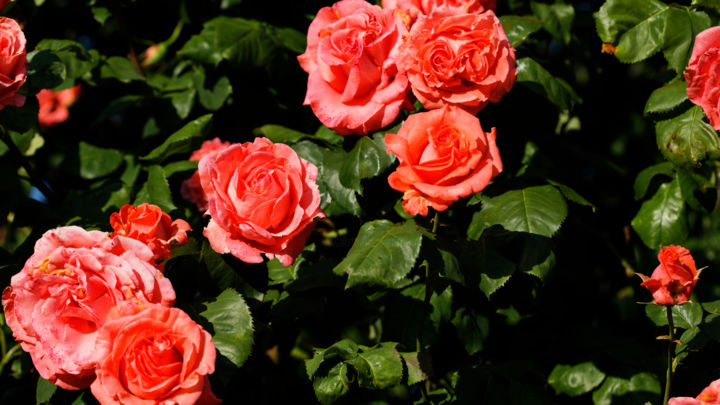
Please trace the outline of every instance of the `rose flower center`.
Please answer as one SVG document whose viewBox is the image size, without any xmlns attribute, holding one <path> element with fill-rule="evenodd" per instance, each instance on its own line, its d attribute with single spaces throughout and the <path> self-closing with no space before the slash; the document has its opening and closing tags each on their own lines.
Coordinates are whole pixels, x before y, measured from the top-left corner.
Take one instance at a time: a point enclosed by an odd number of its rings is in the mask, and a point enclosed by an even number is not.
<svg viewBox="0 0 720 405">
<path fill-rule="evenodd" d="M 182 371 L 183 359 L 182 354 L 174 347 L 175 339 L 168 332 L 163 334 L 147 337 L 139 341 L 132 347 L 127 350 L 120 363 L 120 376 L 123 386 L 136 396 L 146 399 L 158 399 L 175 387 L 178 383 L 179 378 Z"/>
</svg>

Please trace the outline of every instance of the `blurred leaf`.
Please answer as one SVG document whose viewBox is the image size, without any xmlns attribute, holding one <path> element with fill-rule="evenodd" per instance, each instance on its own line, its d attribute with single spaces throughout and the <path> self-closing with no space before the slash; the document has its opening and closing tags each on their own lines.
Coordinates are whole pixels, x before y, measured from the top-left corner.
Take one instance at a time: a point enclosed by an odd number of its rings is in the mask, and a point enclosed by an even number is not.
<svg viewBox="0 0 720 405">
<path fill-rule="evenodd" d="M 55 86 L 58 90 L 69 88 L 75 85 L 78 78 L 83 78 L 87 79 L 86 75 L 98 65 L 100 58 L 97 50 L 86 51 L 80 43 L 74 41 L 62 39 L 43 39 L 37 45 L 35 49 L 38 51 L 47 51 L 51 52 L 59 58 L 65 66 L 65 80 L 60 86 Z"/>
<path fill-rule="evenodd" d="M 214 330 L 213 341 L 218 351 L 238 367 L 242 366 L 251 353 L 253 344 L 253 321 L 249 309 L 242 296 L 232 289 L 226 289 L 212 302 L 205 303 L 207 309 L 199 314 L 212 324 Z"/>
<path fill-rule="evenodd" d="M 531 34 L 539 30 L 543 26 L 543 22 L 531 16 L 520 16 L 506 15 L 499 18 L 505 32 L 512 47 L 515 48 L 525 41 Z"/>
<path fill-rule="evenodd" d="M 123 161 L 123 156 L 117 149 L 111 149 L 101 148 L 81 141 L 78 145 L 78 155 L 80 162 L 79 174 L 82 178 L 89 179 L 93 179 L 105 176 L 113 172 L 119 168 Z"/>
<path fill-rule="evenodd" d="M 275 33 L 277 37 L 284 46 L 288 49 L 292 51 L 297 54 L 303 54 L 306 48 L 306 35 L 292 28 L 278 28 Z"/>
<path fill-rule="evenodd" d="M 661 394 L 661 385 L 652 374 L 646 373 L 640 373 L 632 376 L 630 380 L 612 376 L 608 376 L 600 387 L 594 391 L 592 396 L 594 405 L 611 405 L 613 402 L 613 397 L 623 397 L 630 393 L 640 393 Z"/>
<path fill-rule="evenodd" d="M 377 389 L 381 389 L 393 386 L 398 384 L 402 381 L 403 373 L 403 366 L 401 358 L 399 354 L 394 348 L 394 344 L 389 344 L 385 343 L 379 347 L 373 348 L 367 348 L 363 347 L 362 351 L 354 358 L 346 362 L 354 367 L 357 373 L 358 385 L 363 388 Z"/>
<path fill-rule="evenodd" d="M 550 237 L 559 229 L 567 214 L 567 208 L 565 200 L 557 189 L 550 185 L 529 187 L 521 190 L 513 190 L 496 197 L 482 197 L 482 209 L 474 214 L 467 233 L 469 239 L 478 239 L 484 230 L 489 227 L 497 224 L 510 231 L 527 232 Z"/>
<path fill-rule="evenodd" d="M 56 391 L 58 386 L 39 376 L 38 379 L 36 389 L 36 404 L 48 403 Z"/>
<path fill-rule="evenodd" d="M 329 144 L 338 145 L 342 144 L 343 139 L 333 131 L 328 132 L 320 131 L 316 134 L 308 134 L 278 125 L 272 124 L 268 124 L 256 129 L 252 132 L 257 136 L 264 136 L 276 143 L 294 144 L 302 140 L 308 139 L 319 140 Z M 314 164 L 319 165 L 322 159 L 316 159 L 311 162 L 319 162 Z M 295 149 L 295 145 L 291 146 Z"/>
<path fill-rule="evenodd" d="M 662 184 L 652 198 L 644 202 L 631 224 L 648 248 L 658 249 L 662 246 L 675 243 L 681 243 L 686 239 L 688 232 L 687 220 L 685 216 L 685 208 L 679 183 L 675 180 Z"/>
<path fill-rule="evenodd" d="M 533 59 L 526 57 L 517 60 L 516 64 L 517 70 L 517 82 L 527 87 L 536 93 L 546 98 L 561 110 L 567 110 L 571 107 L 573 103 L 581 103 L 582 101 L 569 84 L 562 79 L 554 77 L 544 68 Z"/>
<path fill-rule="evenodd" d="M 422 235 L 414 222 L 410 221 L 400 224 L 395 224 L 386 220 L 376 220 L 363 224 L 354 243 L 344 260 L 333 269 L 336 274 L 348 274 L 346 289 L 358 284 L 370 284 L 388 287 L 393 287 L 410 272 L 418 256 L 422 240 Z"/>
<path fill-rule="evenodd" d="M 713 8 L 720 11 L 720 0 L 692 0 L 692 1 L 691 5 L 695 7 L 698 6 L 709 8 Z"/>
<path fill-rule="evenodd" d="M 699 33 L 711 26 L 710 18 L 706 13 L 699 11 L 693 11 L 686 7 L 676 7 L 674 6 L 669 8 L 667 13 L 666 22 L 663 53 L 669 64 L 677 73 L 682 74 L 688 63 L 692 50 L 694 39 Z"/>
<path fill-rule="evenodd" d="M 140 159 L 144 161 L 158 163 L 163 161 L 168 157 L 178 153 L 188 153 L 196 149 L 202 139 L 204 139 L 211 130 L 212 114 L 206 114 L 190 122 L 167 138 L 162 144 Z"/>
<path fill-rule="evenodd" d="M 114 78 L 124 83 L 128 83 L 135 80 L 143 81 L 144 77 L 140 75 L 136 68 L 131 61 L 126 58 L 117 56 L 112 56 L 105 61 L 101 67 L 100 73 L 102 78 Z"/>
<path fill-rule="evenodd" d="M 344 360 L 348 360 L 353 358 L 356 356 L 359 349 L 358 345 L 350 339 L 344 339 L 335 343 L 329 347 L 324 349 L 320 348 L 315 348 L 313 357 L 305 361 L 307 375 L 311 378 L 315 375 L 321 364 L 326 360 L 338 357 Z"/>
<path fill-rule="evenodd" d="M 531 2 L 532 11 L 542 22 L 543 28 L 557 39 L 561 41 L 565 44 L 569 44 L 571 36 L 571 29 L 574 16 L 574 9 L 572 5 L 568 5 L 561 1 L 557 1 L 552 5 L 535 2 Z"/>
<path fill-rule="evenodd" d="M 688 99 L 686 89 L 687 91 L 687 82 L 681 79 L 677 79 L 653 91 L 648 99 L 644 110 L 644 114 L 655 113 L 661 113 L 670 111 L 678 106 Z"/>
<path fill-rule="evenodd" d="M 383 134 L 375 134 L 373 138 L 366 136 L 360 137 L 352 150 L 346 156 L 343 162 L 339 175 L 340 181 L 342 185 L 350 189 L 360 192 L 362 192 L 361 179 L 370 178 L 379 175 L 393 163 L 386 151 Z"/>
<path fill-rule="evenodd" d="M 664 157 L 679 166 L 695 166 L 707 157 L 712 158 L 720 157 L 720 143 L 716 131 L 707 123 L 703 119 L 705 115 L 700 106 L 695 106 L 673 118 L 657 122 L 655 126 L 658 146 Z"/>
<path fill-rule="evenodd" d="M 190 88 L 186 90 L 167 93 L 166 96 L 170 101 L 180 119 L 184 119 L 188 117 L 194 105 L 195 97 L 197 92 L 195 88 Z"/>
<path fill-rule="evenodd" d="M 664 162 L 659 164 L 651 166 L 642 170 L 637 176 L 634 185 L 635 199 L 639 200 L 644 197 L 653 178 L 658 175 L 664 175 L 669 177 L 673 177 L 674 165 L 669 162 Z"/>
<path fill-rule="evenodd" d="M 177 208 L 173 203 L 170 188 L 163 170 L 161 166 L 157 165 L 152 165 L 147 168 L 148 172 L 148 179 L 146 184 L 148 196 L 148 201 L 141 201 L 157 205 L 165 212 L 169 213 Z"/>
<path fill-rule="evenodd" d="M 95 20 L 101 25 L 105 24 L 106 21 L 111 15 L 110 11 L 105 7 L 91 7 L 91 11 Z"/>
<path fill-rule="evenodd" d="M 50 51 L 46 50 L 39 50 L 28 54 L 27 57 L 29 63 L 28 72 L 29 85 L 35 89 L 51 89 L 56 87 L 63 83 L 67 76 L 67 72 L 65 64 L 61 61 L 59 57 Z"/>
<path fill-rule="evenodd" d="M 488 336 L 489 332 L 489 322 L 487 318 L 478 314 L 473 310 L 469 308 L 459 307 L 452 320 L 452 324 L 454 325 L 460 340 L 463 344 L 468 354 L 473 355 L 483 349 L 483 343 Z"/>
<path fill-rule="evenodd" d="M 548 382 L 553 388 L 557 394 L 564 393 L 572 397 L 576 396 L 589 392 L 600 384 L 605 377 L 605 374 L 596 368 L 592 362 L 586 362 L 574 366 L 564 365 L 556 365 L 548 378 Z"/>
</svg>

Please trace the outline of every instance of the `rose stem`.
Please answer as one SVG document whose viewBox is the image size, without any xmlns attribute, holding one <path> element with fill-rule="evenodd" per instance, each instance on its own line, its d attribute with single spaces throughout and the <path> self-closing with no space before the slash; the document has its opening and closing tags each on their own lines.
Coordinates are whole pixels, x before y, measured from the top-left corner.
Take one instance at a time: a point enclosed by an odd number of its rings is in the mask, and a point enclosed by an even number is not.
<svg viewBox="0 0 720 405">
<path fill-rule="evenodd" d="M 674 329 L 672 313 L 672 305 L 667 305 L 666 308 L 667 315 L 669 328 L 669 336 L 667 356 L 667 361 L 666 382 L 664 396 L 663 405 L 667 405 L 669 398 L 671 384 L 672 372 L 674 341 Z"/>
<path fill-rule="evenodd" d="M 43 180 L 39 178 L 33 169 L 25 155 L 20 151 L 6 131 L 4 127 L 0 127 L 0 138 L 8 147 L 17 158 L 22 167 L 24 168 L 28 175 L 33 186 L 34 186 L 45 195 L 49 202 L 53 202 L 54 196 L 52 192 L 45 184 Z"/>
</svg>

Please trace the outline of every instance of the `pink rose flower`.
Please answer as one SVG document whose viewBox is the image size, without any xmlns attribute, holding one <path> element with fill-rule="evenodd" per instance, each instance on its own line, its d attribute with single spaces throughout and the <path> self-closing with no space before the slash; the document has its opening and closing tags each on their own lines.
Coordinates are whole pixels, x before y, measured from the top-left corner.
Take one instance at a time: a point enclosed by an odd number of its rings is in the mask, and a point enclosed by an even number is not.
<svg viewBox="0 0 720 405">
<path fill-rule="evenodd" d="M 291 265 L 303 249 L 306 240 L 314 227 L 313 218 L 324 216 L 320 208 L 319 188 L 315 182 L 318 172 L 315 166 L 301 158 L 287 145 L 273 143 L 265 138 L 256 138 L 253 143 L 235 144 L 216 154 L 209 154 L 201 159 L 198 170 L 202 186 L 208 201 L 208 209 L 211 219 L 204 232 L 214 250 L 220 253 L 230 253 L 249 264 L 262 262 L 261 252 L 271 259 L 276 256 L 284 266 Z"/>
<path fill-rule="evenodd" d="M 715 130 L 720 130 L 720 74 L 717 74 L 720 70 L 720 27 L 716 26 L 703 31 L 696 36 L 690 59 L 684 75 L 688 84 L 687 91 L 688 98 L 695 104 L 701 106 L 711 125 Z"/>
<path fill-rule="evenodd" d="M 98 331 L 103 325 L 109 312 L 115 307 L 122 311 L 138 304 L 151 303 L 173 306 L 175 293 L 169 280 L 146 260 L 152 257 L 150 249 L 138 241 L 121 237 L 109 239 L 107 233 L 98 231 L 87 231 L 74 225 L 48 231 L 35 243 L 35 252 L 27 261 L 21 272 L 12 277 L 10 286 L 3 291 L 2 300 L 7 323 L 24 350 L 30 354 L 39 374 L 62 388 L 77 389 L 87 388 L 94 378 L 95 362 L 95 345 Z"/>
<path fill-rule="evenodd" d="M 216 353 L 211 336 L 180 309 L 152 305 L 133 315 L 107 321 L 98 334 L 96 349 L 97 366 L 96 370 L 97 378 L 90 387 L 94 396 L 103 405 L 118 404 L 149 405 L 153 404 L 200 405 L 217 404 L 221 402 L 212 393 L 208 376 L 214 372 Z"/>
<path fill-rule="evenodd" d="M 110 224 L 114 230 L 110 237 L 118 235 L 125 236 L 144 243 L 154 252 L 153 260 L 158 263 L 170 257 L 170 247 L 173 242 L 180 244 L 188 242 L 186 232 L 191 230 L 189 224 L 182 219 L 172 220 L 170 216 L 155 205 L 144 203 L 137 206 L 127 204 L 122 207 L 120 211 L 111 215 Z"/>
<path fill-rule="evenodd" d="M 0 109 L 8 105 L 20 107 L 25 104 L 25 96 L 16 94 L 27 78 L 26 41 L 24 34 L 15 20 L 5 17 L 0 17 Z"/>
<path fill-rule="evenodd" d="M 79 84 L 71 88 L 59 91 L 55 91 L 51 89 L 43 89 L 36 95 L 39 105 L 38 121 L 41 126 L 47 128 L 66 121 L 69 117 L 69 108 L 77 99 L 81 92 L 81 85 Z"/>
<path fill-rule="evenodd" d="M 496 133 L 493 127 L 490 133 L 485 133 L 476 117 L 459 108 L 447 106 L 443 108 L 410 115 L 396 134 L 387 134 L 385 140 L 387 151 L 395 154 L 400 163 L 396 170 L 387 179 L 393 189 L 403 192 L 403 208 L 411 215 L 427 215 L 429 206 L 440 212 L 448 208 L 450 204 L 458 199 L 484 189 L 491 179 L 502 171 L 502 164 L 498 148 L 495 143 Z"/>
<path fill-rule="evenodd" d="M 671 398 L 668 403 L 668 405 L 705 405 L 720 404 L 720 380 L 715 380 L 699 394 L 696 398 L 682 397 Z"/>
<path fill-rule="evenodd" d="M 342 0 L 329 7 L 321 8 L 308 29 L 306 52 L 297 58 L 301 66 L 309 75 L 304 105 L 310 105 L 314 113 L 322 123 L 341 134 L 364 134 L 386 126 L 393 122 L 404 105 L 411 107 L 408 101 L 408 85 L 407 76 L 398 72 L 396 61 L 397 47 L 401 38 L 407 31 L 402 18 L 394 15 L 393 10 L 384 10 L 363 0 Z"/>
<path fill-rule="evenodd" d="M 181 186 L 181 195 L 187 200 L 197 205 L 199 211 L 205 211 L 207 208 L 207 200 L 201 184 L 198 172 L 196 171 L 191 177 L 183 182 Z M 230 146 L 230 142 L 222 142 L 218 137 L 211 140 L 204 141 L 200 148 L 192 153 L 189 159 L 191 161 L 198 161 L 207 154 L 214 154 Z"/>
<path fill-rule="evenodd" d="M 662 248 L 658 255 L 660 263 L 653 272 L 650 278 L 639 273 L 638 274 L 643 280 L 642 285 L 649 289 L 656 304 L 661 305 L 669 305 L 680 304 L 688 301 L 697 278 L 697 272 L 695 263 L 689 251 L 681 246 L 670 245 Z"/>
<path fill-rule="evenodd" d="M 436 9 L 445 5 L 461 9 L 465 13 L 479 14 L 487 10 L 494 10 L 497 5 L 497 0 L 382 0 L 382 6 L 386 9 L 394 9 L 398 8 L 406 10 L 413 16 L 424 15 L 430 15 Z"/>
<path fill-rule="evenodd" d="M 419 16 L 401 47 L 400 70 L 407 73 L 411 84 L 412 91 L 427 109 L 439 108 L 446 104 L 455 105 L 475 114 L 490 102 L 496 103 L 513 87 L 516 74 L 514 50 L 510 44 L 498 19 L 491 10 L 480 14 L 466 14 L 455 8 L 444 7 L 436 9 L 430 16 Z"/>
</svg>

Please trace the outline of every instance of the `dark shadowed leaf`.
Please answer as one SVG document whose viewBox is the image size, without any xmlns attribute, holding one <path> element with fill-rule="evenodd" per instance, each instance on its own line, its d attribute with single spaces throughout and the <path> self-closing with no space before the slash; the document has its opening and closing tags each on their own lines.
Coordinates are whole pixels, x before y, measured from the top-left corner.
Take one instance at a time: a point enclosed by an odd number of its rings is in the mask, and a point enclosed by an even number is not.
<svg viewBox="0 0 720 405">
<path fill-rule="evenodd" d="M 582 101 L 569 84 L 562 79 L 555 77 L 533 59 L 526 57 L 517 60 L 516 64 L 517 68 L 517 83 L 521 84 L 527 87 L 531 90 L 546 98 L 560 109 L 565 110 L 569 109 L 573 103 L 581 103 Z"/>
<path fill-rule="evenodd" d="M 246 361 L 252 351 L 254 330 L 253 321 L 249 309 L 242 296 L 232 289 L 227 289 L 220 294 L 215 301 L 205 303 L 207 309 L 199 314 L 212 324 L 214 330 L 213 341 L 218 351 L 239 367 Z"/>
<path fill-rule="evenodd" d="M 212 114 L 206 114 L 190 122 L 167 138 L 162 144 L 140 159 L 144 161 L 157 163 L 163 161 L 168 157 L 178 153 L 189 153 L 198 147 L 200 143 L 210 131 L 212 118 Z"/>
<path fill-rule="evenodd" d="M 556 365 L 548 378 L 548 382 L 553 388 L 557 394 L 563 393 L 572 396 L 577 396 L 589 392 L 600 384 L 605 377 L 604 373 L 597 369 L 592 362 L 586 362 L 574 366 L 564 365 Z"/>
<path fill-rule="evenodd" d="M 112 149 L 101 148 L 81 141 L 78 146 L 78 154 L 80 162 L 80 176 L 86 179 L 93 179 L 105 176 L 113 172 L 120 167 L 123 161 L 123 156 L 118 150 Z"/>
</svg>

